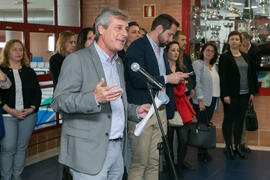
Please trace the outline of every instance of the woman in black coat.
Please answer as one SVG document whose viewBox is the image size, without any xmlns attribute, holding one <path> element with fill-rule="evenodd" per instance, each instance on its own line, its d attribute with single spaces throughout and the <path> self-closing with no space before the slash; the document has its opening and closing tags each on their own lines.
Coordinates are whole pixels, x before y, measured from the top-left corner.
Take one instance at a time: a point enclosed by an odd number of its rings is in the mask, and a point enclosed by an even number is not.
<svg viewBox="0 0 270 180">
<path fill-rule="evenodd" d="M 37 119 L 37 114 L 41 101 L 41 91 L 35 71 L 30 67 L 28 58 L 26 54 L 26 51 L 21 41 L 16 39 L 14 39 L 7 42 L 4 49 L 2 50 L 1 61 L 1 69 L 11 81 L 11 86 L 7 89 L 1 90 L 0 94 L 2 102 L 3 118 L 5 131 L 5 135 L 1 140 L 0 166 L 1 170 L 1 179 L 21 179 L 21 174 L 24 168 L 27 148 Z"/>
<path fill-rule="evenodd" d="M 60 33 L 59 37 L 56 44 L 56 53 L 50 58 L 49 63 L 50 67 L 49 68 L 51 77 L 52 77 L 54 87 L 56 87 L 61 69 L 62 64 L 66 56 L 67 56 L 76 50 L 76 45 L 75 34 L 71 32 L 67 31 Z"/>
<path fill-rule="evenodd" d="M 240 144 L 243 126 L 244 116 L 248 106 L 249 100 L 253 100 L 254 96 L 254 84 L 253 79 L 256 74 L 252 69 L 250 63 L 250 59 L 248 55 L 244 53 L 240 52 L 241 41 L 242 41 L 240 33 L 236 31 L 234 31 L 229 34 L 228 41 L 229 45 L 229 49 L 223 53 L 220 57 L 219 64 L 219 69 L 221 92 L 221 99 L 223 103 L 224 109 L 224 119 L 222 127 L 224 137 L 226 145 L 225 149 L 227 159 L 234 159 L 236 153 L 241 158 L 247 158 L 246 154 L 242 152 L 240 148 Z M 235 151 L 233 151 L 232 142 L 232 134 L 234 135 Z"/>
</svg>

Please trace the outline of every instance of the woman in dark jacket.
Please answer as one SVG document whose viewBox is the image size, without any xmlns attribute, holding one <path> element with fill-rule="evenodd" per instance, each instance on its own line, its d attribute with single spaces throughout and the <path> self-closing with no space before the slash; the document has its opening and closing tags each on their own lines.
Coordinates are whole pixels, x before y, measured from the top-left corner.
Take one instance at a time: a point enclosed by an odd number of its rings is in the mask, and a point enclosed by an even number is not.
<svg viewBox="0 0 270 180">
<path fill-rule="evenodd" d="M 224 137 L 226 145 L 225 149 L 227 159 L 234 159 L 236 153 L 241 158 L 247 158 L 246 154 L 241 151 L 240 146 L 244 117 L 246 111 L 249 103 L 249 100 L 253 100 L 254 94 L 254 83 L 252 80 L 254 79 L 255 73 L 251 68 L 249 56 L 247 54 L 240 52 L 241 41 L 241 36 L 239 32 L 234 31 L 229 34 L 228 40 L 229 46 L 228 50 L 220 56 L 219 67 L 220 82 L 221 92 L 221 99 L 223 103 L 224 109 L 224 119 L 222 127 Z M 232 142 L 232 134 L 234 135 L 235 151 L 233 151 Z"/>
<path fill-rule="evenodd" d="M 52 77 L 54 87 L 56 87 L 61 69 L 62 64 L 66 56 L 67 56 L 76 50 L 76 47 L 75 34 L 71 32 L 67 31 L 60 33 L 59 37 L 56 44 L 56 53 L 50 58 L 49 63 L 50 67 L 49 68 L 51 77 Z"/>
<path fill-rule="evenodd" d="M 3 115 L 4 125 L 6 133 L 1 142 L 1 152 L 0 159 L 1 175 L 2 179 L 21 179 L 20 176 L 23 171 L 27 148 L 37 119 L 37 112 L 39 108 L 41 100 L 41 92 L 38 80 L 36 74 L 33 69 L 30 68 L 25 48 L 20 40 L 9 40 L 2 52 L 1 61 L 1 69 L 7 76 L 10 80 L 12 84 L 10 88 L 1 91 L 0 95 L 1 95 Z"/>
<path fill-rule="evenodd" d="M 186 155 L 188 142 L 188 135 L 193 116 L 195 116 L 195 112 L 186 94 L 187 89 L 186 85 L 189 81 L 183 81 L 174 87 L 175 97 L 175 112 L 173 120 L 169 120 L 168 135 L 169 140 L 171 148 L 169 149 L 173 150 L 173 136 L 175 131 L 177 136 L 178 141 L 177 154 L 177 171 L 180 172 L 180 176 L 183 176 L 183 173 L 181 172 L 182 168 L 191 170 L 195 170 L 188 162 L 184 161 Z M 183 62 L 183 58 L 180 58 L 180 51 L 179 42 L 173 41 L 167 45 L 166 50 L 168 61 L 170 66 L 170 70 L 174 73 L 179 71 L 186 72 L 186 68 Z"/>
</svg>

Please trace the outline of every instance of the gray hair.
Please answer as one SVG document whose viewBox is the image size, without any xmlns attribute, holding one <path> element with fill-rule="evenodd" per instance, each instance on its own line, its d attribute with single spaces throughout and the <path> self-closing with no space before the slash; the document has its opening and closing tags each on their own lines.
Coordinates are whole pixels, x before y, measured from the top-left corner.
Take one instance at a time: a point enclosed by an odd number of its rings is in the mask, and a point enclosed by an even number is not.
<svg viewBox="0 0 270 180">
<path fill-rule="evenodd" d="M 98 31 L 98 25 L 100 24 L 106 29 L 107 29 L 110 22 L 110 18 L 111 16 L 115 16 L 120 19 L 128 21 L 129 20 L 129 16 L 126 13 L 119 9 L 113 8 L 103 8 L 96 18 L 95 21 L 95 40 L 99 40 L 98 39 L 100 35 Z"/>
</svg>

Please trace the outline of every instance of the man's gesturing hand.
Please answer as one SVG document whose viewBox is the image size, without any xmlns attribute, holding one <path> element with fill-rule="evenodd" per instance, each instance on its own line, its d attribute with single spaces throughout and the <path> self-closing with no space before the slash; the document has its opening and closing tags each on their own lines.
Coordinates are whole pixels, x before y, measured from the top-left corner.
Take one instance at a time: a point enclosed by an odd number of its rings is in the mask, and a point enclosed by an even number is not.
<svg viewBox="0 0 270 180">
<path fill-rule="evenodd" d="M 96 87 L 94 91 L 94 94 L 98 103 L 105 103 L 110 101 L 114 101 L 115 100 L 121 96 L 123 92 L 123 89 L 121 88 L 114 90 L 110 90 L 118 86 L 117 84 L 113 84 L 108 86 L 101 86 L 105 83 L 104 78 L 102 78 L 100 82 L 96 85 Z"/>
<path fill-rule="evenodd" d="M 147 114 L 151 106 L 150 104 L 144 104 L 140 106 L 138 106 L 137 111 L 137 113 L 140 118 L 144 118 Z"/>
</svg>

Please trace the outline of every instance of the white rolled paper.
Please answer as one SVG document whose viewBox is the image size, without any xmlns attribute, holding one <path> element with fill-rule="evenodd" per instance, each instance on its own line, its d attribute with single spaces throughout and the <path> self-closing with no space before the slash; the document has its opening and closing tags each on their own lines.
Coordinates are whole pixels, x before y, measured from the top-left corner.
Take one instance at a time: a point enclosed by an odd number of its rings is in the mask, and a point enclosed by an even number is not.
<svg viewBox="0 0 270 180">
<path fill-rule="evenodd" d="M 140 122 L 136 124 L 136 127 L 134 131 L 134 135 L 136 136 L 140 136 L 144 128 L 148 121 L 155 112 L 154 109 L 153 104 L 152 104 L 148 113 L 145 118 L 140 121 Z M 155 96 L 155 101 L 157 108 L 157 109 L 163 104 L 164 104 L 161 100 L 156 97 Z"/>
</svg>

